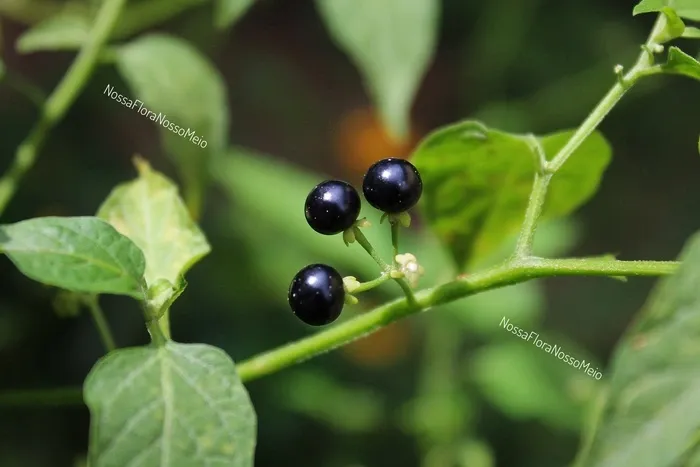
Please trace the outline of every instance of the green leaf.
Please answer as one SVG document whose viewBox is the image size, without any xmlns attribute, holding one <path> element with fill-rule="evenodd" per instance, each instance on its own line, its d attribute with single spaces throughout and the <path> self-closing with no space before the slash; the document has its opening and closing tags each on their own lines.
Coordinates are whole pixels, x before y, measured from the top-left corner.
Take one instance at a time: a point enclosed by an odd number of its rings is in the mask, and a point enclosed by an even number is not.
<svg viewBox="0 0 700 467">
<path fill-rule="evenodd" d="M 672 8 L 680 17 L 696 21 L 700 21 L 700 3 L 696 0 L 642 0 L 633 8 L 633 15 L 655 12 L 660 12 L 666 7 Z"/>
<path fill-rule="evenodd" d="M 686 452 L 698 446 L 697 429 L 700 418 L 700 291 L 700 235 L 696 234 L 688 242 L 681 256 L 682 264 L 674 275 L 659 282 L 631 327 L 618 345 L 611 364 L 609 394 L 588 455 L 583 458 L 580 467 L 613 467 L 624 466 L 647 467 L 674 467 L 682 465 L 695 465 L 681 462 Z"/>
<path fill-rule="evenodd" d="M 663 7 L 660 11 L 664 16 L 665 23 L 662 31 L 658 36 L 654 37 L 654 40 L 662 44 L 682 36 L 685 30 L 685 24 L 674 9 L 669 7 Z"/>
<path fill-rule="evenodd" d="M 143 299 L 142 283 L 145 265 L 143 253 L 132 241 L 115 230 L 111 225 L 96 217 L 43 217 L 0 226 L 0 248 L 23 274 L 32 279 L 46 284 L 77 292 L 121 294 Z"/>
<path fill-rule="evenodd" d="M 688 26 L 687 25 L 682 35 L 683 38 L 696 39 L 700 39 L 700 28 Z"/>
<path fill-rule="evenodd" d="M 534 155 L 525 137 L 488 128 L 477 121 L 464 121 L 435 131 L 426 137 L 413 154 L 412 160 L 421 172 L 424 184 L 421 207 L 430 225 L 444 244 L 448 246 L 459 269 L 463 270 L 491 253 L 519 229 L 525 212 L 536 168 Z M 601 177 L 611 158 L 611 149 L 600 132 L 595 132 L 586 139 L 552 180 L 542 216 L 544 220 L 565 216 L 586 202 L 596 191 Z M 547 156 L 550 160 L 572 136 L 573 131 L 563 131 L 538 138 Z"/>
<path fill-rule="evenodd" d="M 552 426 L 575 430 L 579 430 L 583 421 L 586 405 L 595 396 L 599 383 L 586 373 L 586 369 L 577 369 L 535 345 L 535 337 L 529 342 L 521 340 L 499 327 L 505 335 L 514 341 L 490 345 L 477 352 L 473 358 L 469 372 L 485 397 L 495 406 L 510 416 L 517 419 L 535 419 L 540 420 Z M 581 362 L 583 368 L 597 368 L 586 357 L 583 352 L 571 345 L 559 344 L 558 339 L 540 336 L 541 341 L 553 345 L 558 344 L 564 353 Z"/>
<path fill-rule="evenodd" d="M 139 38 L 117 49 L 117 67 L 143 105 L 139 112 L 159 127 L 166 152 L 173 158 L 184 181 L 188 205 L 197 217 L 205 183 L 207 166 L 213 154 L 220 154 L 227 145 L 228 119 L 227 97 L 224 82 L 216 68 L 191 45 L 183 40 L 160 34 L 153 34 Z M 133 106 L 135 112 L 140 107 Z"/>
<path fill-rule="evenodd" d="M 249 8 L 253 5 L 254 1 L 252 0 L 217 0 L 215 4 L 215 15 L 217 27 L 221 28 L 228 27 L 235 23 L 240 17 L 244 15 Z"/>
<path fill-rule="evenodd" d="M 694 58 L 674 46 L 669 48 L 666 64 L 661 65 L 664 72 L 669 73 L 682 75 L 700 80 L 700 62 Z"/>
<path fill-rule="evenodd" d="M 135 164 L 139 174 L 137 179 L 117 186 L 100 207 L 97 216 L 111 223 L 119 232 L 128 237 L 141 248 L 146 259 L 145 279 L 148 286 L 152 286 L 160 279 L 164 279 L 176 285 L 180 278 L 196 262 L 209 253 L 210 247 L 204 235 L 191 218 L 184 204 L 179 196 L 177 186 L 161 174 L 151 169 L 150 165 L 143 159 L 136 159 Z"/>
<path fill-rule="evenodd" d="M 21 35 L 17 41 L 16 50 L 21 53 L 28 53 L 49 50 L 72 50 L 78 48 L 85 42 L 89 35 L 91 27 L 91 22 L 89 16 L 76 10 L 68 10 L 57 15 L 40 22 Z"/>
<path fill-rule="evenodd" d="M 317 7 L 331 35 L 340 48 L 348 54 L 360 71 L 385 125 L 392 134 L 400 139 L 406 137 L 410 129 L 410 111 L 416 92 L 430 62 L 436 45 L 440 5 L 439 0 L 317 0 Z"/>
<path fill-rule="evenodd" d="M 87 377 L 84 387 L 84 397 L 91 413 L 91 428 L 89 452 L 89 462 L 92 467 L 121 467 L 129 465 L 175 467 L 208 467 L 214 465 L 224 465 L 234 467 L 253 467 L 256 430 L 256 419 L 253 407 L 246 391 L 238 376 L 233 362 L 226 353 L 215 347 L 199 344 L 180 344 L 169 341 L 161 347 L 152 346 L 123 349 L 110 353 L 98 362 Z"/>
</svg>

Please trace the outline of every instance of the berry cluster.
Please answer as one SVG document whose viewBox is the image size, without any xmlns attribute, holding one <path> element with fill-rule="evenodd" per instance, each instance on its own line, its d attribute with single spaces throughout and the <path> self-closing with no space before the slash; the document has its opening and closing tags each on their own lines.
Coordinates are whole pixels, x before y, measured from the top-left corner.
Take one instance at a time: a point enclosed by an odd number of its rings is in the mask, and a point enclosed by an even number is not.
<svg viewBox="0 0 700 467">
<path fill-rule="evenodd" d="M 294 314 L 307 324 L 317 326 L 329 324 L 339 317 L 346 299 L 346 290 L 342 276 L 333 267 L 323 264 L 312 264 L 299 271 L 292 281 L 288 294 L 288 300 Z M 363 193 L 368 203 L 388 215 L 397 215 L 405 212 L 416 205 L 422 193 L 422 181 L 416 168 L 405 159 L 389 158 L 377 162 L 370 167 L 364 177 L 363 184 Z M 305 216 L 310 228 L 323 235 L 332 235 L 350 231 L 356 225 L 361 207 L 360 197 L 356 189 L 346 182 L 337 180 L 327 180 L 314 187 L 307 197 L 305 204 Z"/>
</svg>

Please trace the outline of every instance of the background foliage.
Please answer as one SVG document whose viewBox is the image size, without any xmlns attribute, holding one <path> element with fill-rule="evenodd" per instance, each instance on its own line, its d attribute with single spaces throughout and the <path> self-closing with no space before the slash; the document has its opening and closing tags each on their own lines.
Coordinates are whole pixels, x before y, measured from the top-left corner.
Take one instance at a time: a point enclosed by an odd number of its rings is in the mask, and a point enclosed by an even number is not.
<svg viewBox="0 0 700 467">
<path fill-rule="evenodd" d="M 309 188 L 327 174 L 359 182 L 364 169 L 380 157 L 409 154 L 417 140 L 437 127 L 466 118 L 479 118 L 493 128 L 544 135 L 577 125 L 612 82 L 614 64 L 631 62 L 651 25 L 652 15 L 629 16 L 634 2 L 611 1 L 497 0 L 481 3 L 444 0 L 439 18 L 437 51 L 432 64 L 400 64 L 426 68 L 409 123 L 396 116 L 406 97 L 395 96 L 374 113 L 367 95 L 398 84 L 375 78 L 371 62 L 355 53 L 340 30 L 330 37 L 319 17 L 341 10 L 348 1 L 334 0 L 322 11 L 306 0 L 249 2 L 189 2 L 190 9 L 113 52 L 113 65 L 100 68 L 65 120 L 52 133 L 41 158 L 5 214 L 4 223 L 36 216 L 80 216 L 95 213 L 115 185 L 135 178 L 132 154 L 138 153 L 183 185 L 189 205 L 206 196 L 201 225 L 214 252 L 188 274 L 188 288 L 171 311 L 173 333 L 180 342 L 204 342 L 224 348 L 236 361 L 310 332 L 298 323 L 286 306 L 286 289 L 293 274 L 309 261 L 329 262 L 347 275 L 366 276 L 375 270 L 369 258 L 340 246 L 338 238 L 320 238 L 310 233 L 301 215 L 301 203 Z M 653 280 L 637 279 L 624 283 L 607 279 L 577 278 L 526 283 L 455 302 L 434 313 L 400 322 L 337 352 L 247 385 L 258 415 L 256 465 L 359 466 L 563 466 L 571 460 L 602 384 L 523 344 L 497 326 L 503 315 L 561 345 L 568 353 L 592 361 L 607 374 L 611 350 L 646 297 Z M 700 90 L 695 82 L 678 78 L 653 78 L 640 84 L 608 117 L 601 128 L 614 153 L 598 191 L 572 220 L 545 224 L 536 240 L 540 254 L 615 255 L 621 259 L 674 258 L 688 236 L 697 229 L 698 169 L 697 139 Z M 0 262 L 0 389 L 79 385 L 104 349 L 87 312 L 69 318 L 55 310 L 56 291 L 17 275 L 10 260 Z M 73 466 L 85 456 L 88 423 L 87 408 L 0 408 L 0 466 Z M 40 7 L 13 8 L 25 2 L 0 2 L 4 59 L 9 69 L 45 90 L 53 87 L 72 58 L 72 53 L 19 53 L 43 50 L 58 37 L 47 26 L 15 43 L 29 22 L 41 17 Z M 227 158 L 214 159 L 211 184 L 202 184 L 203 165 L 191 166 L 193 146 L 102 94 L 107 83 L 129 97 L 166 107 L 175 122 L 209 129 L 211 154 L 233 144 Z M 0 158 L 3 168 L 37 117 L 34 105 L 11 88 L 10 74 L 0 87 Z M 428 271 L 420 285 L 428 286 L 454 276 L 449 256 L 418 220 L 405 243 Z M 139 310 L 125 297 L 102 298 L 120 347 L 148 342 Z M 59 49 L 74 49 L 90 26 L 71 12 L 53 22 L 53 30 L 64 31 L 60 21 L 72 24 Z M 171 80 L 187 88 L 187 106 L 166 101 Z M 374 227 L 366 233 L 381 252 L 390 252 L 387 234 Z M 144 61 L 133 44 L 162 49 L 162 62 Z M 211 28 L 214 11 L 220 24 L 246 12 L 229 32 Z M 186 53 L 196 47 L 214 65 L 200 77 L 199 55 Z M 388 286 L 362 300 L 366 308 L 387 298 Z M 408 133 L 405 143 L 395 142 L 376 117 L 383 114 L 393 134 Z M 139 22 L 126 20 L 116 37 L 126 37 Z M 495 251 L 474 260 L 483 265 L 503 256 Z M 177 61 L 169 59 L 167 48 L 186 48 Z M 163 34 L 181 37 L 192 44 L 162 41 Z M 345 316 L 362 312 L 359 308 L 347 308 Z M 430 22 L 417 22 L 415 28 L 431 28 Z M 401 83 L 408 94 L 415 84 Z"/>
</svg>

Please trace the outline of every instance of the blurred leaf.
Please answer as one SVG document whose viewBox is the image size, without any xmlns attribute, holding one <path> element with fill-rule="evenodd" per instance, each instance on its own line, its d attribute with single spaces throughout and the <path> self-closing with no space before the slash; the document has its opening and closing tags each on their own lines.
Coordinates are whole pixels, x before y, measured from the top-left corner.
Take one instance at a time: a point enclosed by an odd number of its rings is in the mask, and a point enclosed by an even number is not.
<svg viewBox="0 0 700 467">
<path fill-rule="evenodd" d="M 652 293 L 636 320 L 618 345 L 612 361 L 609 396 L 589 452 L 582 460 L 580 467 L 613 467 L 633 465 L 637 467 L 677 467 L 686 452 L 698 446 L 697 428 L 700 417 L 700 311 L 700 235 L 696 234 L 688 241 L 681 256 L 682 263 L 675 275 L 661 281 Z"/>
<path fill-rule="evenodd" d="M 700 28 L 686 26 L 682 36 L 684 38 L 696 39 L 700 38 Z"/>
<path fill-rule="evenodd" d="M 642 0 L 633 8 L 633 15 L 654 12 L 660 12 L 666 7 L 672 8 L 680 17 L 690 19 L 696 21 L 700 21 L 700 3 L 696 0 Z"/>
<path fill-rule="evenodd" d="M 331 35 L 340 48 L 348 54 L 359 69 L 387 128 L 398 139 L 406 139 L 410 130 L 410 112 L 415 95 L 433 55 L 437 40 L 440 4 L 439 0 L 317 0 L 317 7 Z"/>
<path fill-rule="evenodd" d="M 210 246 L 200 229 L 192 219 L 179 196 L 177 186 L 161 174 L 153 170 L 145 159 L 135 159 L 135 164 L 139 174 L 136 180 L 118 185 L 111 193 L 98 210 L 97 216 L 109 222 L 120 232 L 128 237 L 141 248 L 146 259 L 145 279 L 148 286 L 152 286 L 158 279 L 165 279 L 172 284 L 177 284 L 180 278 L 194 264 L 210 252 Z"/>
<path fill-rule="evenodd" d="M 485 442 L 480 440 L 471 439 L 462 443 L 459 447 L 458 457 L 459 467 L 495 467 L 495 459 L 492 448 Z"/>
<path fill-rule="evenodd" d="M 24 275 L 39 282 L 77 292 L 120 294 L 142 299 L 142 278 L 145 266 L 143 253 L 132 241 L 115 230 L 111 225 L 96 217 L 42 217 L 0 226 L 0 248 Z"/>
<path fill-rule="evenodd" d="M 460 391 L 451 391 L 439 394 L 435 393 L 416 398 L 405 404 L 400 413 L 400 418 L 399 422 L 405 431 L 430 440 L 434 443 L 438 441 L 448 440 L 457 433 L 461 432 L 465 427 L 470 425 L 476 411 L 474 404 L 468 397 L 466 392 Z"/>
<path fill-rule="evenodd" d="M 286 408 L 313 418 L 323 422 L 338 429 L 354 432 L 365 432 L 374 429 L 382 420 L 384 413 L 383 401 L 379 397 L 376 392 L 365 388 L 353 388 L 337 382 L 322 372 L 298 371 L 292 376 L 287 378 L 279 387 L 283 389 L 278 399 Z"/>
<path fill-rule="evenodd" d="M 89 464 L 94 467 L 141 465 L 204 467 L 216 464 L 237 467 L 252 467 L 254 454 L 256 431 L 256 418 L 252 404 L 229 356 L 218 348 L 200 344 L 180 344 L 169 341 L 162 346 L 135 347 L 112 352 L 98 361 L 85 381 L 84 397 L 92 415 L 89 455 Z"/>
<path fill-rule="evenodd" d="M 207 166 L 212 156 L 223 152 L 227 144 L 228 120 L 227 96 L 224 82 L 217 69 L 190 44 L 178 38 L 160 34 L 151 34 L 137 39 L 118 49 L 117 64 L 119 70 L 142 103 L 150 112 L 145 116 L 159 124 L 166 152 L 175 160 L 185 185 L 185 195 L 188 206 L 197 218 L 206 180 Z"/>
<path fill-rule="evenodd" d="M 490 345 L 478 351 L 470 364 L 470 374 L 486 399 L 505 413 L 516 419 L 537 419 L 552 426 L 575 430 L 579 430 L 583 421 L 585 405 L 593 396 L 598 385 L 594 378 L 587 375 L 584 368 L 595 368 L 594 364 L 585 360 L 585 353 L 569 344 L 560 348 L 564 353 L 579 361 L 585 361 L 580 369 L 570 365 L 553 354 L 546 353 L 545 347 L 539 348 L 534 344 L 535 337 L 528 343 L 510 334 L 513 341 Z M 547 336 L 538 337 L 553 346 L 557 341 Z M 501 332 L 511 334 L 506 330 L 499 327 Z"/>
<path fill-rule="evenodd" d="M 664 72 L 683 75 L 700 80 L 700 62 L 674 46 L 669 48 L 667 62 L 662 67 Z"/>
<path fill-rule="evenodd" d="M 33 26 L 19 37 L 16 44 L 17 51 L 21 53 L 28 53 L 40 51 L 72 50 L 80 47 L 86 40 L 90 34 L 91 24 L 90 17 L 84 11 L 68 10 L 49 18 Z"/>
<path fill-rule="evenodd" d="M 512 286 L 483 292 L 460 300 L 449 305 L 449 309 L 460 321 L 469 332 L 489 337 L 496 336 L 501 337 L 503 333 L 501 329 L 495 325 L 499 322 L 502 316 L 509 316 L 513 321 L 529 326 L 538 323 L 545 306 L 545 299 L 539 285 L 535 282 L 524 282 Z"/>
<path fill-rule="evenodd" d="M 228 27 L 235 23 L 253 4 L 255 0 L 216 0 L 215 7 L 216 26 L 220 28 Z"/>
<path fill-rule="evenodd" d="M 450 249 L 458 268 L 463 270 L 496 249 L 519 229 L 527 204 L 535 171 L 534 156 L 524 136 L 494 130 L 474 121 L 464 121 L 435 131 L 427 136 L 413 154 L 412 160 L 421 172 L 424 184 L 424 191 L 421 203 L 424 214 L 437 235 Z M 602 135 L 596 131 L 588 137 L 551 181 L 548 195 L 543 212 L 543 219 L 565 216 L 587 201 L 596 191 L 601 177 L 610 160 L 611 149 Z M 572 135 L 574 131 L 563 131 L 538 138 L 548 159 L 553 157 Z"/>
</svg>

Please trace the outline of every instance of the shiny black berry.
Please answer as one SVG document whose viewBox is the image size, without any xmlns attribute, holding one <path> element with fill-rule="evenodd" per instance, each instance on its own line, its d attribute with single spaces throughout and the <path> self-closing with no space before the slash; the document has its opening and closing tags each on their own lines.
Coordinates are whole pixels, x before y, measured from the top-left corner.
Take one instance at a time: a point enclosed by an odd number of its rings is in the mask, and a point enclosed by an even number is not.
<svg viewBox="0 0 700 467">
<path fill-rule="evenodd" d="M 349 229 L 357 219 L 361 208 L 361 200 L 356 190 L 346 182 L 335 180 L 329 180 L 317 185 L 308 195 L 305 204 L 305 216 L 308 223 L 316 232 L 326 235 L 334 235 Z"/>
<path fill-rule="evenodd" d="M 292 281 L 288 294 L 288 301 L 295 315 L 308 325 L 318 326 L 328 324 L 336 320 L 341 312 L 344 304 L 345 292 L 341 275 L 332 267 L 322 264 L 312 264 L 304 268 L 297 273 Z"/>
<path fill-rule="evenodd" d="M 394 158 L 388 158 L 377 162 L 370 167 L 365 175 L 363 183 L 363 191 L 366 199 L 372 206 L 386 213 L 394 214 L 406 211 L 416 205 L 422 193 L 422 180 L 415 166 L 406 160 Z"/>
</svg>

